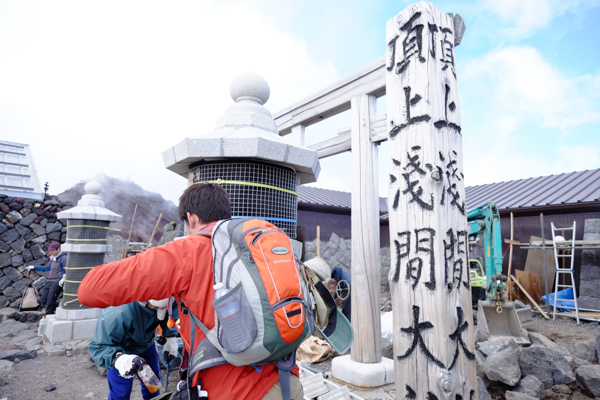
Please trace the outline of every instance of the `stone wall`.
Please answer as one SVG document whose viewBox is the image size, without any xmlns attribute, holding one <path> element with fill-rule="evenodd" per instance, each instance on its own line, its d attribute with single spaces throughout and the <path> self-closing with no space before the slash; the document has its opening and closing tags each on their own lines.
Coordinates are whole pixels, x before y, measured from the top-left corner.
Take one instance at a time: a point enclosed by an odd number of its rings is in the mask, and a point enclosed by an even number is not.
<svg viewBox="0 0 600 400">
<path fill-rule="evenodd" d="M 328 242 L 320 241 L 320 256 L 326 260 L 332 268 L 339 266 L 347 272 L 351 272 L 351 260 L 352 256 L 351 251 L 352 240 L 341 238 L 333 232 Z M 388 277 L 391 261 L 389 247 L 382 247 L 380 250 L 380 265 L 381 283 L 380 287 L 381 299 L 381 304 L 382 308 L 389 308 L 390 296 L 388 281 Z M 307 261 L 317 256 L 317 238 L 313 241 L 304 243 L 304 260 Z"/>
<path fill-rule="evenodd" d="M 600 310 L 600 250 L 583 250 L 582 255 L 582 263 L 580 273 L 580 291 L 577 305 L 581 308 Z M 592 241 L 596 241 L 600 240 L 600 219 L 585 219 L 583 240 Z"/>
<path fill-rule="evenodd" d="M 66 221 L 62 222 L 56 219 L 56 212 L 73 207 L 73 203 L 69 202 L 62 203 L 55 197 L 47 196 L 46 201 L 22 198 L 15 198 L 0 194 L 0 308 L 9 305 L 14 308 L 18 307 L 24 291 L 27 277 L 26 268 L 29 265 L 41 266 L 48 262 L 45 254 L 49 244 L 54 241 L 64 243 L 66 236 Z M 34 285 L 38 290 L 45 285 L 48 279 L 32 272 L 30 279 L 34 280 Z"/>
</svg>

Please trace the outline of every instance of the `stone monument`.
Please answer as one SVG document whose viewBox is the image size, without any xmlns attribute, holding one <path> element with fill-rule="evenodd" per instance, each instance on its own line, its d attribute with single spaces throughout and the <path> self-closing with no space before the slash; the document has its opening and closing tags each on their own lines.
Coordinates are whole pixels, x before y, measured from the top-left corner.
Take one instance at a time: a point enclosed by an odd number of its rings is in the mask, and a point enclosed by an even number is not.
<svg viewBox="0 0 600 400">
<path fill-rule="evenodd" d="M 477 389 L 473 324 L 467 250 L 468 241 L 463 168 L 462 139 L 454 47 L 460 43 L 465 27 L 459 15 L 446 14 L 430 3 L 420 2 L 410 6 L 388 22 L 386 30 L 387 51 L 386 84 L 388 107 L 387 117 L 390 160 L 390 174 L 389 178 L 391 266 L 389 279 L 392 291 L 392 304 L 394 312 L 394 342 L 396 398 L 425 399 L 477 399 Z"/>
<path fill-rule="evenodd" d="M 107 234 L 110 229 L 109 223 L 121 221 L 121 216 L 107 209 L 103 200 L 98 194 L 102 191 L 99 182 L 91 181 L 84 186 L 85 193 L 79 201 L 76 207 L 58 213 L 57 218 L 67 220 L 67 242 L 61 246 L 61 250 L 69 254 L 64 276 L 65 282 L 62 302 L 55 315 L 50 315 L 40 322 L 40 333 L 52 344 L 75 340 L 84 340 L 92 337 L 100 310 L 82 305 L 78 300 L 77 291 L 82 280 L 93 267 L 103 264 L 105 253 L 111 250 L 111 246 L 107 244 Z"/>
</svg>

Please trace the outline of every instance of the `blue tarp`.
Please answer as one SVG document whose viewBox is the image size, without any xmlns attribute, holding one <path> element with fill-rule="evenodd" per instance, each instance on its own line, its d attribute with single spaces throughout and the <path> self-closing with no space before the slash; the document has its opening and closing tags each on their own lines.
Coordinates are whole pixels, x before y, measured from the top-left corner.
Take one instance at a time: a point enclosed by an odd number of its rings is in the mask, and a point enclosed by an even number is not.
<svg viewBox="0 0 600 400">
<path fill-rule="evenodd" d="M 565 312 L 574 311 L 574 309 L 562 309 L 559 307 L 575 307 L 575 302 L 559 301 L 562 299 L 573 299 L 574 297 L 572 288 L 568 288 L 557 292 L 558 296 L 556 305 L 559 312 Z M 554 300 L 555 294 L 551 293 L 548 297 L 549 297 L 549 303 L 552 307 L 554 304 Z M 542 296 L 542 300 L 547 303 L 546 296 Z"/>
</svg>

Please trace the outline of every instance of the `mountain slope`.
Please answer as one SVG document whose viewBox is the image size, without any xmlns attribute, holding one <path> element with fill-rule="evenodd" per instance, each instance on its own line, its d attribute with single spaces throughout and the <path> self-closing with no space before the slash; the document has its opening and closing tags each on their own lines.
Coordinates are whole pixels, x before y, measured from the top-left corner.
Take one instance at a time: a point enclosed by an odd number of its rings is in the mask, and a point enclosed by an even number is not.
<svg viewBox="0 0 600 400">
<path fill-rule="evenodd" d="M 153 244 L 156 245 L 162 236 L 164 226 L 174 220 L 179 226 L 181 222 L 178 216 L 177 207 L 173 202 L 165 200 L 160 194 L 147 191 L 138 185 L 130 181 L 124 181 L 113 177 L 103 176 L 95 179 L 102 185 L 102 191 L 98 194 L 105 202 L 105 207 L 123 217 L 119 223 L 112 223 L 111 227 L 120 229 L 119 233 L 111 230 L 111 234 L 115 234 L 127 239 L 129 233 L 136 203 L 137 207 L 131 239 L 132 242 L 148 242 L 160 213 L 164 213 L 154 236 Z M 81 182 L 57 196 L 62 201 L 71 201 L 76 205 L 84 193 L 84 186 L 86 182 Z"/>
</svg>

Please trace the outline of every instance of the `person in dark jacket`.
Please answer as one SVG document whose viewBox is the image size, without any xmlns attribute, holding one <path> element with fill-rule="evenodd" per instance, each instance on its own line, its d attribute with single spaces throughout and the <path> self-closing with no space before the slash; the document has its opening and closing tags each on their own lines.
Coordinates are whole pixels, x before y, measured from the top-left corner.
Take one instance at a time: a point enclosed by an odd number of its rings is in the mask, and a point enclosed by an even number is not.
<svg viewBox="0 0 600 400">
<path fill-rule="evenodd" d="M 161 324 L 163 336 L 168 338 L 164 348 L 165 352 L 173 352 L 177 355 L 176 329 L 170 329 L 166 326 L 167 316 L 168 299 L 162 300 L 150 300 L 146 302 L 134 302 L 115 307 L 109 307 L 102 310 L 99 316 L 95 331 L 89 346 L 90 355 L 96 364 L 106 369 L 110 393 L 109 400 L 130 399 L 133 383 L 133 377 L 144 363 L 148 364 L 159 379 L 161 378 L 158 355 L 155 344 L 155 329 Z M 140 380 L 143 398 L 147 400 L 158 396 L 159 392 L 151 393 Z"/>
<path fill-rule="evenodd" d="M 351 320 L 351 297 L 350 293 L 351 285 L 351 277 L 350 273 L 346 272 L 339 266 L 332 269 L 331 277 L 341 286 L 342 291 L 347 297 L 343 302 L 342 312 L 350 322 Z M 342 281 L 341 284 L 338 282 Z"/>
<path fill-rule="evenodd" d="M 67 264 L 68 255 L 61 251 L 60 243 L 54 242 L 49 245 L 48 252 L 50 255 L 50 260 L 45 267 L 28 266 L 26 270 L 30 271 L 43 272 L 50 271 L 47 283 L 42 290 L 39 303 L 46 306 L 45 315 L 54 314 L 57 306 L 57 299 L 62 291 L 62 286 L 64 282 L 64 270 Z"/>
</svg>

